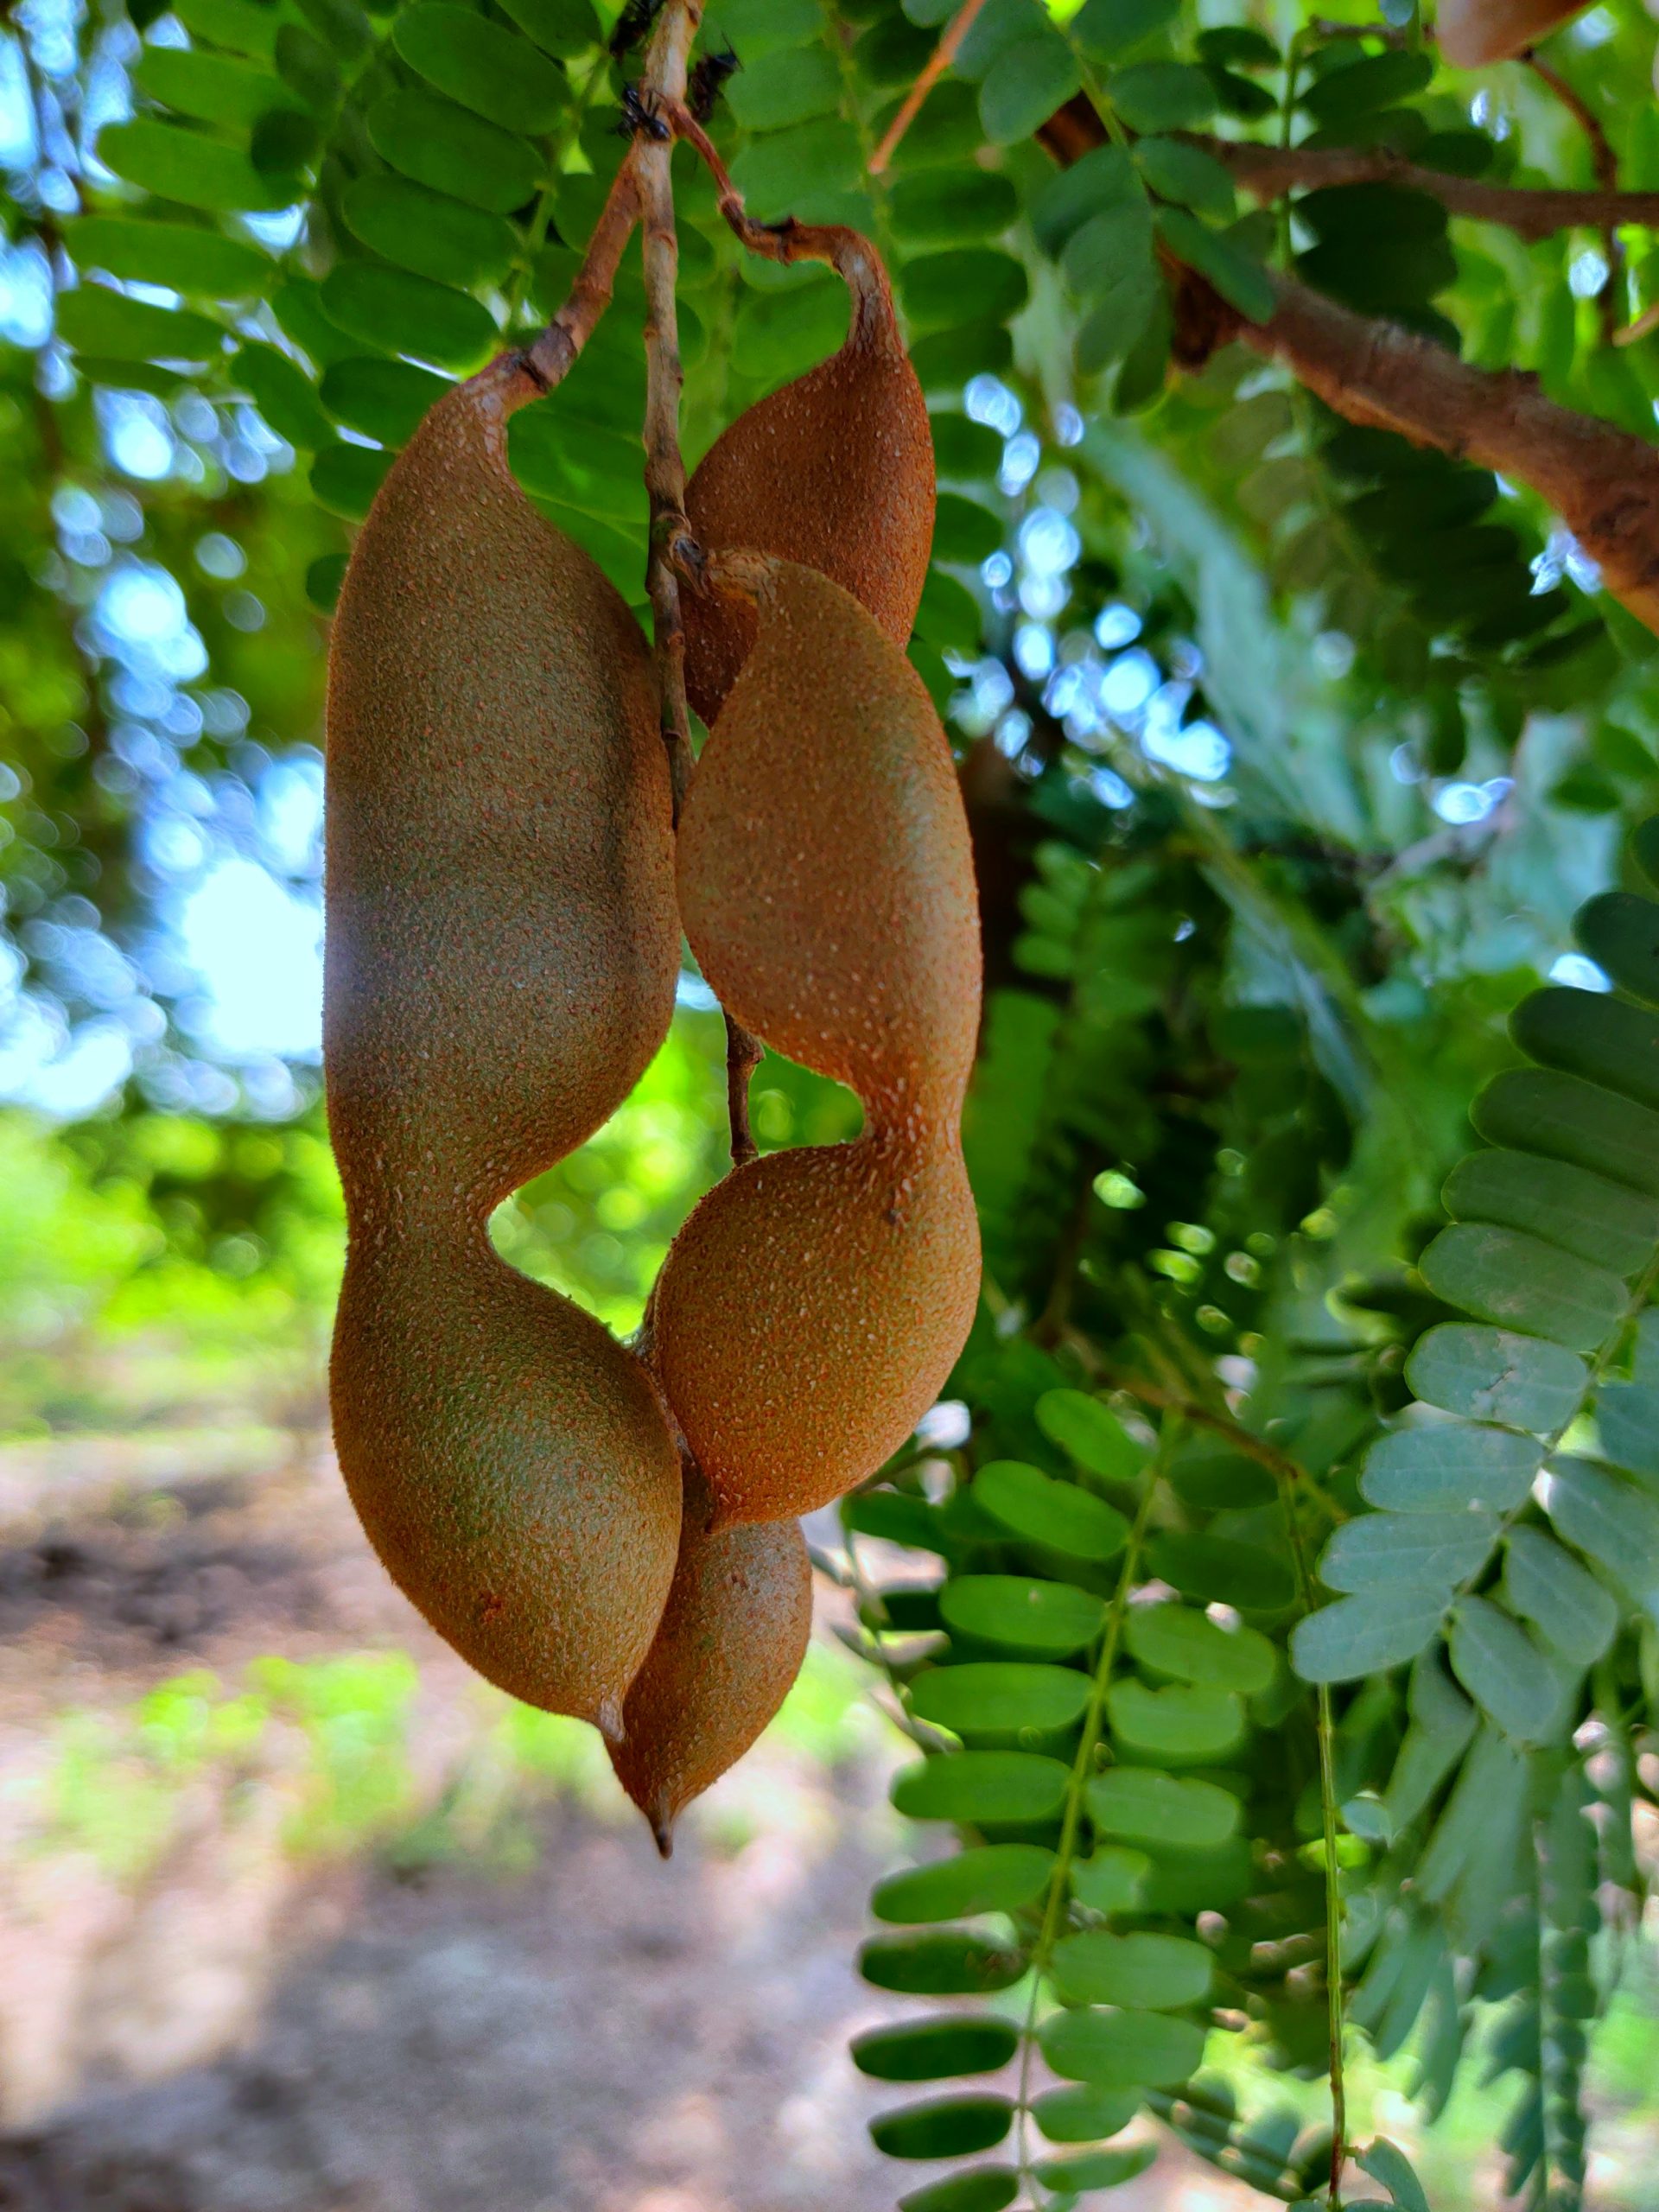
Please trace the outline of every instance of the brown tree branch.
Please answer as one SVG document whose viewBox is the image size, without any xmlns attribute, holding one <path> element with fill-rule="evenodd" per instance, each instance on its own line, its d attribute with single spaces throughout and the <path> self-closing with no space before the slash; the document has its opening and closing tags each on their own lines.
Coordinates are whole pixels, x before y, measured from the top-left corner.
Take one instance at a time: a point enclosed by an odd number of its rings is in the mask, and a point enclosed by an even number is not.
<svg viewBox="0 0 1659 2212">
<path fill-rule="evenodd" d="M 545 391 L 553 389 L 569 372 L 609 303 L 620 258 L 640 213 L 638 165 L 640 149 L 636 145 L 624 159 L 609 193 L 567 299 L 521 358 L 524 368 Z"/>
<path fill-rule="evenodd" d="M 1528 484 L 1554 508 L 1600 569 L 1606 587 L 1649 628 L 1659 632 L 1659 450 L 1644 439 L 1550 401 L 1529 373 L 1482 372 L 1430 340 L 1385 321 L 1362 316 L 1294 279 L 1274 275 L 1275 310 L 1264 324 L 1251 323 L 1222 301 L 1205 280 L 1186 269 L 1177 302 L 1177 358 L 1195 366 L 1213 346 L 1233 338 L 1283 365 L 1336 412 L 1354 423 L 1391 429 L 1416 443 L 1479 463 Z M 1038 138 L 1063 165 L 1104 141 L 1104 129 L 1092 110 L 1074 101 L 1039 129 Z M 1198 344 L 1182 342 L 1194 327 L 1201 333 Z"/>
<path fill-rule="evenodd" d="M 969 29 L 982 10 L 985 0 L 963 0 L 905 99 L 868 162 L 868 172 L 874 176 L 883 174 L 909 128 L 925 104 L 935 84 L 950 67 Z"/>
<path fill-rule="evenodd" d="M 1501 225 L 1530 244 L 1575 226 L 1606 231 L 1623 223 L 1659 229 L 1659 192 L 1517 187 L 1491 183 L 1418 165 L 1385 148 L 1289 148 L 1217 138 L 1199 133 L 1180 133 L 1183 141 L 1216 159 L 1259 202 L 1271 201 L 1294 188 L 1317 188 L 1360 182 L 1380 182 L 1421 192 L 1438 200 L 1451 215 Z"/>
</svg>

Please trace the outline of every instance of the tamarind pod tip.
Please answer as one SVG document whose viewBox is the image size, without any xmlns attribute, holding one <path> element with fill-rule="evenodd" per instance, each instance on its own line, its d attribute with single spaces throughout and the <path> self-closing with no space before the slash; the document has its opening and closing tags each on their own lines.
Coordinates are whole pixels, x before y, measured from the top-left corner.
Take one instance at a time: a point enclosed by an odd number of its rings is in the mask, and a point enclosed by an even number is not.
<svg viewBox="0 0 1659 2212">
<path fill-rule="evenodd" d="M 672 1859 L 674 1847 L 673 1816 L 667 1791 L 661 1793 L 648 1817 L 659 1856 L 665 1862 Z"/>
</svg>

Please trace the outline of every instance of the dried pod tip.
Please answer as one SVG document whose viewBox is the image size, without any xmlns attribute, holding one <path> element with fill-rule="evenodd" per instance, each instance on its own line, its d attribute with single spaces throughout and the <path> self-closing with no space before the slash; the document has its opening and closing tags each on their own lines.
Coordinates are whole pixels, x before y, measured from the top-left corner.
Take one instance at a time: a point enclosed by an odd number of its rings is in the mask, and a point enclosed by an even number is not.
<svg viewBox="0 0 1659 2212">
<path fill-rule="evenodd" d="M 664 1861 L 671 1860 L 673 1853 L 673 1815 L 667 1794 L 664 1792 L 659 1797 L 653 1810 L 647 1815 L 659 1855 Z"/>
</svg>

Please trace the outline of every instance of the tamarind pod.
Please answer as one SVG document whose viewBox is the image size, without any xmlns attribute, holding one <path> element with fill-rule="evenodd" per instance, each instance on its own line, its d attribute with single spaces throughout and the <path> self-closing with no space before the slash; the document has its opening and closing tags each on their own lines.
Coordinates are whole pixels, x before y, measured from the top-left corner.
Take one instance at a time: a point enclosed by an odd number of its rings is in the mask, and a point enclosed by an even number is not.
<svg viewBox="0 0 1659 2212">
<path fill-rule="evenodd" d="M 751 549 L 820 569 L 856 596 L 897 645 L 908 642 L 927 572 L 934 524 L 935 483 L 933 449 L 925 403 L 899 336 L 889 285 L 874 246 L 852 233 L 843 270 L 854 300 L 849 335 L 839 351 L 798 379 L 755 403 L 728 426 L 696 468 L 686 491 L 686 513 L 697 543 L 708 552 Z M 688 696 L 698 713 L 711 727 L 753 640 L 754 613 L 743 601 L 687 594 L 683 605 Z"/>
<path fill-rule="evenodd" d="M 755 643 L 698 763 L 682 813 L 677 862 L 683 926 L 709 982 L 734 1019 L 782 1052 L 854 1088 L 866 1104 L 867 1131 L 850 1144 L 773 1154 L 737 1170 L 700 1202 L 671 1247 L 653 1298 L 652 1363 L 713 1497 L 715 1525 L 797 1516 L 861 1481 L 906 1438 L 945 1381 L 971 1323 L 980 1277 L 977 1223 L 960 1148 L 959 1119 L 978 1023 L 980 958 L 970 846 L 947 741 L 919 677 L 855 599 L 823 575 L 791 563 L 734 554 L 710 563 L 715 583 L 751 592 L 759 614 Z"/>
<path fill-rule="evenodd" d="M 325 1052 L 330 1125 L 346 1193 L 349 1245 L 330 1372 L 341 1471 L 366 1532 L 397 1585 L 471 1664 L 517 1696 L 617 1728 L 625 1691 L 649 1646 L 672 1579 L 680 1514 L 679 1457 L 650 1376 L 591 1317 L 501 1263 L 488 1243 L 487 1217 L 498 1201 L 578 1145 L 620 1103 L 667 1031 L 678 963 L 668 783 L 648 651 L 628 608 L 589 558 L 535 512 L 510 475 L 504 447 L 506 416 L 537 389 L 509 359 L 443 397 L 393 465 L 358 538 L 335 621 L 329 684 Z"/>
<path fill-rule="evenodd" d="M 1582 9 L 1587 0 L 1442 0 L 1436 20 L 1436 32 L 1442 55 L 1452 66 L 1468 68 L 1488 65 L 1519 55 Z"/>
<path fill-rule="evenodd" d="M 811 1619 L 810 1572 L 804 1538 L 796 1522 L 705 1531 L 703 1501 L 689 1497 L 674 1581 L 656 1638 L 626 1696 L 623 1739 L 609 1747 L 613 1765 L 626 1792 L 649 1821 L 663 1857 L 671 1855 L 673 1825 L 681 1811 L 739 1760 L 772 1718 L 801 1669 Z"/>
</svg>

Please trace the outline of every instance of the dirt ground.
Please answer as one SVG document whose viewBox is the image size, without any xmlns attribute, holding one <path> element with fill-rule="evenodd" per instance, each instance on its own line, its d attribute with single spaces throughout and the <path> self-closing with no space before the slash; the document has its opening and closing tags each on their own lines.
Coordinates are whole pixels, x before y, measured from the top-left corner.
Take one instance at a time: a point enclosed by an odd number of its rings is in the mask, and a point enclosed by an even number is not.
<svg viewBox="0 0 1659 2212">
<path fill-rule="evenodd" d="M 233 1689 L 251 1660 L 408 1650 L 420 1669 L 409 1750 L 418 1797 L 441 1808 L 456 1774 L 477 1777 L 478 1691 L 391 1590 L 357 1533 L 327 1455 L 272 1433 L 237 1440 L 157 1438 L 112 1450 L 0 1454 L 0 2204 L 12 2212 L 885 2212 L 911 2179 L 874 2152 L 863 2121 L 906 2094 L 862 2081 L 845 2056 L 847 2034 L 895 2010 L 853 1973 L 870 1881 L 906 1855 L 884 1793 L 897 1746 L 873 1720 L 830 1765 L 798 1741 L 767 1739 L 687 1821 L 674 1862 L 662 1866 L 638 1817 L 597 1785 L 527 1801 L 511 1861 L 485 1844 L 425 1854 L 378 1845 L 321 1858 L 290 1847 L 294 1777 L 266 1754 L 181 1766 L 175 1788 L 112 1801 L 95 1764 L 78 1813 L 64 1780 L 149 1690 L 201 1667 Z M 1167 2155 L 1118 2205 L 1224 2212 L 1249 2200 L 1219 2177 Z"/>
</svg>

